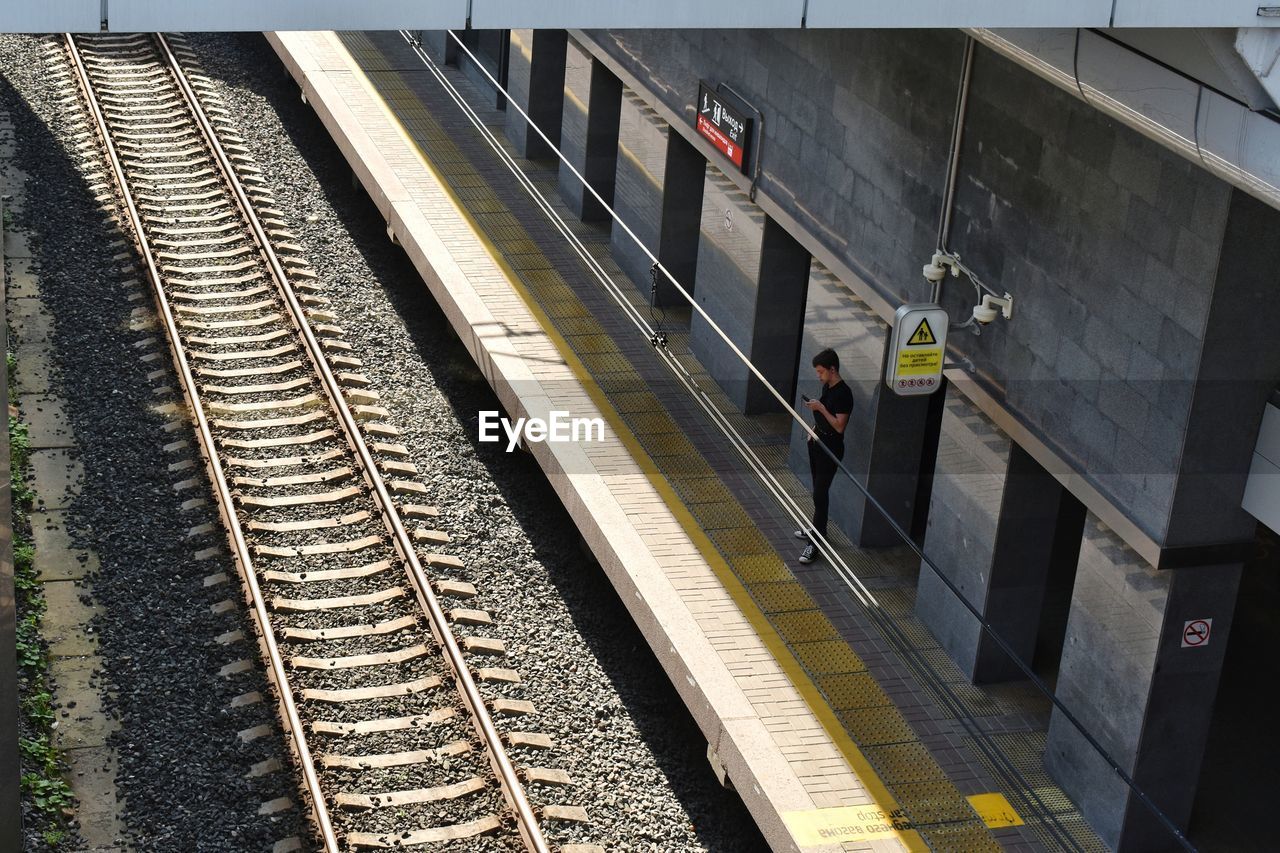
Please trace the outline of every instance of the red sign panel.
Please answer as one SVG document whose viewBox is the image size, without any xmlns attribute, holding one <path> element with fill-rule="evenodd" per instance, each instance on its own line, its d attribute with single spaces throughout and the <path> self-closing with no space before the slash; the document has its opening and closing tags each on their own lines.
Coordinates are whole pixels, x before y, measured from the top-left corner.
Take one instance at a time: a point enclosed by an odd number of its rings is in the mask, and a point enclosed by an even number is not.
<svg viewBox="0 0 1280 853">
<path fill-rule="evenodd" d="M 750 156 L 750 143 L 753 125 L 753 121 L 732 105 L 718 92 L 705 83 L 700 83 L 695 124 L 696 132 L 706 139 L 741 171 L 747 173 Z"/>
<path fill-rule="evenodd" d="M 703 115 L 698 115 L 696 125 L 697 131 L 708 140 L 740 169 L 743 165 L 743 149 L 741 145 L 736 145 L 727 135 L 722 132 Z"/>
</svg>

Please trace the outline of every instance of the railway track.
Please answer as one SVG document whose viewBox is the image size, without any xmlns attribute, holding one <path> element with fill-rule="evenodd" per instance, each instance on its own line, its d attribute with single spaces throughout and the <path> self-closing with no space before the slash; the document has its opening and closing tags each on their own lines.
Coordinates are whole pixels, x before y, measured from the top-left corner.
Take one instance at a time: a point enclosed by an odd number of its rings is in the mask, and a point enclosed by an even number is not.
<svg viewBox="0 0 1280 853">
<path fill-rule="evenodd" d="M 549 836 L 577 837 L 588 816 L 581 807 L 553 803 L 570 778 L 538 761 L 553 744 L 530 726 L 536 708 L 519 697 L 519 674 L 505 665 L 502 641 L 484 635 L 493 617 L 478 606 L 460 560 L 433 550 L 449 539 L 425 504 L 415 468 L 364 376 L 297 244 L 207 80 L 185 71 L 195 60 L 175 36 L 111 35 L 65 38 L 65 47 L 119 194 L 120 213 L 136 239 L 142 268 L 150 284 L 254 622 L 321 849 L 329 851 L 426 845 L 426 849 L 550 851 Z M 601 850 L 591 845 L 563 844 L 566 853 Z"/>
</svg>

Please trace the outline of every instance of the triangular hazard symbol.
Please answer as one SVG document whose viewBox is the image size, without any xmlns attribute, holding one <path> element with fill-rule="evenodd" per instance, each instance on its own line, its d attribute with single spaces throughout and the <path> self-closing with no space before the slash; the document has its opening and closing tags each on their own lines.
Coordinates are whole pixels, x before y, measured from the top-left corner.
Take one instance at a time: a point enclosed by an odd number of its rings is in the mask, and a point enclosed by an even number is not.
<svg viewBox="0 0 1280 853">
<path fill-rule="evenodd" d="M 908 345 L 936 345 L 937 341 L 931 328 L 926 318 L 921 320 L 920 324 L 907 342 Z"/>
</svg>

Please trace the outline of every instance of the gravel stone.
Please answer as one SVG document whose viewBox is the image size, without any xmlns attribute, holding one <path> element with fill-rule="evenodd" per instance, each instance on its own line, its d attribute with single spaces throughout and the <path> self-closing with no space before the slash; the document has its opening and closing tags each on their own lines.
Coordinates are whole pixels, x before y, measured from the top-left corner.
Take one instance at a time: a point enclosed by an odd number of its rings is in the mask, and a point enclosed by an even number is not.
<svg viewBox="0 0 1280 853">
<path fill-rule="evenodd" d="M 440 575 L 476 584 L 477 598 L 443 603 L 489 611 L 495 622 L 458 632 L 503 640 L 507 655 L 484 658 L 483 665 L 517 669 L 520 683 L 485 685 L 486 694 L 533 701 L 537 714 L 499 722 L 504 729 L 546 733 L 552 750 L 514 749 L 516 761 L 566 769 L 575 782 L 567 788 L 534 787 L 538 802 L 586 806 L 590 824 L 556 823 L 552 841 L 599 843 L 614 851 L 764 850 L 764 844 L 737 795 L 720 788 L 705 759 L 705 742 L 601 570 L 581 550 L 577 531 L 531 457 L 476 441 L 477 411 L 501 408 L 404 255 L 390 244 L 373 205 L 350 184 L 350 171 L 260 35 L 191 35 L 187 41 L 200 55 L 331 301 L 335 317 L 410 454 L 429 493 L 416 501 L 440 507 L 440 518 L 426 525 L 447 531 L 453 541 L 428 549 L 461 557 L 465 568 Z M 254 636 L 241 607 L 215 613 L 215 603 L 241 599 L 236 585 L 203 586 L 205 576 L 236 570 L 221 548 L 212 559 L 194 560 L 192 551 L 222 542 L 220 532 L 188 540 L 188 528 L 218 519 L 204 484 L 175 494 L 173 484 L 195 473 L 165 469 L 191 452 L 164 453 L 164 445 L 191 435 L 185 427 L 170 432 L 156 406 L 175 401 L 173 376 L 146 379 L 168 356 L 143 363 L 137 342 L 156 332 L 132 312 L 151 298 L 124 282 L 135 275 L 118 259 L 120 234 L 102 217 L 73 145 L 80 114 L 71 82 L 51 77 L 40 38 L 0 35 L 0 98 L 18 126 L 18 164 L 30 176 L 26 209 L 14 215 L 31 235 L 42 292 L 57 314 L 50 350 L 87 476 L 68 514 L 74 540 L 97 553 L 103 566 L 93 581 L 108 706 L 121 722 L 119 784 L 130 843 L 139 850 L 268 850 L 279 838 L 309 834 L 300 809 L 258 816 L 259 804 L 297 791 L 288 772 L 250 778 L 248 768 L 273 757 L 289 765 L 280 735 L 242 742 L 236 733 L 274 719 L 268 702 L 231 709 L 231 698 L 254 690 L 269 695 L 252 641 L 222 646 L 214 638 L 237 629 Z M 468 727 L 460 716 L 425 730 L 327 739 L 326 749 L 363 753 L 433 746 Z M 351 671 L 298 672 L 300 686 L 351 686 Z M 388 788 L 422 787 L 423 778 L 393 767 L 381 772 Z M 438 697 L 407 696 L 396 713 L 414 714 L 438 707 Z M 298 655 L 342 655 L 342 641 L 307 644 Z M 374 622 L 404 611 L 377 604 L 351 613 Z M 362 702 L 335 706 L 331 720 L 360 720 Z M 445 803 L 407 809 L 434 819 L 463 807 Z M 469 853 L 507 848 L 494 840 L 444 846 Z M 256 662 L 248 671 L 223 678 L 218 670 L 241 657 Z M 457 781 L 458 769 L 442 758 L 434 784 Z M 344 594 L 345 582 L 317 584 L 306 596 Z M 184 512 L 181 502 L 202 496 L 207 503 Z M 319 470 L 301 465 L 271 475 Z"/>
<path fill-rule="evenodd" d="M 496 622 L 473 633 L 505 640 L 508 655 L 488 665 L 516 668 L 523 681 L 501 689 L 505 697 L 533 700 L 538 713 L 513 727 L 548 733 L 555 748 L 529 753 L 530 762 L 567 769 L 575 784 L 552 791 L 546 801 L 586 806 L 592 823 L 553 832 L 554 841 L 599 843 L 612 850 L 758 850 L 766 847 L 737 795 L 720 788 L 705 758 L 706 744 L 601 569 L 581 551 L 579 534 L 532 457 L 476 441 L 478 410 L 502 409 L 405 256 L 386 239 L 385 226 L 364 194 L 351 188 L 349 168 L 261 35 L 188 35 L 227 104 L 318 278 L 373 390 L 377 391 L 430 492 L 422 502 L 439 506 L 441 518 L 431 525 L 448 532 L 453 542 L 431 549 L 461 557 L 466 569 L 449 575 L 476 584 L 480 594 L 465 605 L 490 611 Z"/>
<path fill-rule="evenodd" d="M 195 560 L 192 551 L 220 542 L 221 535 L 185 539 L 189 527 L 217 519 L 210 504 L 195 511 L 181 512 L 180 501 L 208 493 L 204 486 L 177 494 L 171 486 L 185 476 L 165 472 L 178 457 L 160 449 L 177 438 L 153 407 L 176 398 L 153 393 L 172 380 L 147 381 L 146 374 L 168 362 L 143 363 L 135 343 L 153 333 L 129 330 L 138 290 L 123 283 L 135 275 L 113 257 L 128 247 L 110 245 L 123 237 L 99 211 L 70 136 L 81 117 L 71 81 L 52 79 L 42 38 L 0 34 L 0 98 L 17 127 L 16 165 L 28 175 L 25 208 L 13 213 L 16 225 L 30 234 L 41 295 L 54 314 L 55 330 L 46 345 L 55 369 L 53 386 L 64 400 L 86 476 L 80 494 L 68 508 L 68 529 L 76 545 L 96 551 L 102 566 L 92 579 L 93 599 L 104 611 L 94 624 L 104 668 L 99 680 L 108 710 L 122 725 L 111 741 L 119 756 L 117 783 L 130 846 L 145 851 L 268 851 L 280 839 L 309 832 L 297 808 L 272 815 L 257 815 L 260 804 L 285 795 L 296 799 L 296 786 L 287 772 L 247 779 L 252 764 L 272 758 L 288 763 L 280 735 L 243 743 L 236 733 L 275 719 L 272 706 L 262 703 L 231 710 L 234 696 L 268 687 L 257 667 L 225 679 L 218 670 L 239 658 L 258 659 L 252 641 L 220 646 L 214 638 L 235 628 L 254 636 L 239 607 L 216 615 L 211 605 L 229 597 L 239 604 L 240 592 L 233 585 L 202 586 L 205 575 L 236 572 L 222 548 L 214 559 Z M 27 849 L 43 849 L 35 838 Z"/>
</svg>

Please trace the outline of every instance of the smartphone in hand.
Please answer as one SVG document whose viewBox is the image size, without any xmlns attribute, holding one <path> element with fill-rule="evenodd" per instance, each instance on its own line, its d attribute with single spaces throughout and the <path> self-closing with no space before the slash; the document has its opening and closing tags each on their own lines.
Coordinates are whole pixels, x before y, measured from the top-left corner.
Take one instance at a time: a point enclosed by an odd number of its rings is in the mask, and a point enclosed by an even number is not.
<svg viewBox="0 0 1280 853">
<path fill-rule="evenodd" d="M 806 394 L 802 393 L 801 397 L 803 402 L 809 402 L 813 399 Z"/>
</svg>

